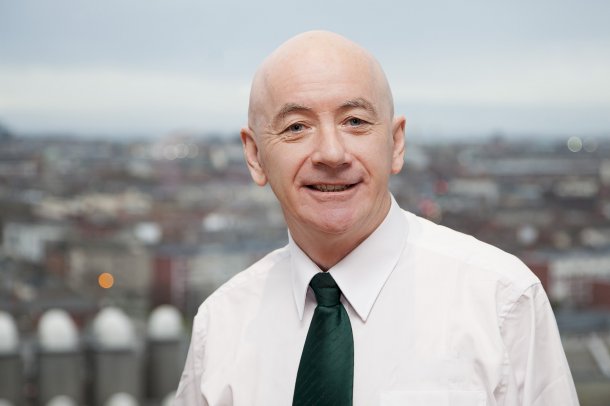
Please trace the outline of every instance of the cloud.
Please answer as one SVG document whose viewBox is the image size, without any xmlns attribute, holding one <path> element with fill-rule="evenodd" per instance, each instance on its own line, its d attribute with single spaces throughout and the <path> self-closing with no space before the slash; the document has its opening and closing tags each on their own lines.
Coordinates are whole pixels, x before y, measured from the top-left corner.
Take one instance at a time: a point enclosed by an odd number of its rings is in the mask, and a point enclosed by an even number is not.
<svg viewBox="0 0 610 406">
<path fill-rule="evenodd" d="M 29 117 L 29 123 L 15 123 L 20 127 L 44 129 L 48 117 L 53 117 L 54 125 L 64 122 L 64 128 L 70 128 L 72 123 L 77 123 L 75 130 L 89 132 L 98 127 L 105 128 L 139 128 L 144 131 L 157 128 L 164 132 L 177 127 L 187 127 L 203 130 L 238 128 L 246 119 L 249 79 L 225 79 L 183 74 L 137 70 L 123 70 L 96 68 L 75 69 L 38 67 L 26 69 L 0 68 L 0 108 L 5 116 Z M 235 117 L 243 117 L 243 122 L 235 122 Z"/>
<path fill-rule="evenodd" d="M 602 0 L 585 1 L 555 0 L 496 2 L 477 0 L 459 3 L 447 0 L 390 2 L 383 0 L 373 3 L 362 0 L 346 4 L 321 0 L 290 2 L 271 0 L 256 2 L 183 0 L 152 2 L 146 0 L 91 2 L 73 0 L 0 2 L 0 120 L 16 130 L 71 130 L 75 132 L 132 132 L 161 133 L 177 128 L 235 131 L 245 122 L 249 79 L 259 62 L 282 41 L 299 32 L 316 28 L 335 30 L 362 44 L 381 60 L 393 87 L 397 105 L 412 108 L 421 115 L 410 116 L 412 124 L 421 118 L 421 128 L 440 126 L 449 131 L 487 131 L 491 127 L 510 128 L 517 113 L 520 128 L 555 130 L 560 127 L 555 116 L 569 114 L 572 128 L 609 130 L 606 110 L 610 110 L 610 25 L 606 23 L 610 2 Z"/>
<path fill-rule="evenodd" d="M 559 47 L 521 49 L 490 53 L 450 53 L 426 55 L 413 55 L 408 60 L 394 61 L 390 73 L 396 100 L 402 102 L 416 102 L 435 103 L 520 105 L 524 107 L 535 105 L 552 107 L 565 106 L 610 105 L 610 54 L 606 51 L 610 48 L 593 45 L 564 43 Z M 394 70 L 398 66 L 403 68 L 398 72 Z"/>
</svg>

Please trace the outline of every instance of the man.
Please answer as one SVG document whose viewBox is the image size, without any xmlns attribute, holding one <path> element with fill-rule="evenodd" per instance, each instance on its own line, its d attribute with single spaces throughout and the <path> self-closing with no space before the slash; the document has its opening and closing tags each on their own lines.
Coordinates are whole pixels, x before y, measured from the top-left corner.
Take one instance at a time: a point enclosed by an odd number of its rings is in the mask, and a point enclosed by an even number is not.
<svg viewBox="0 0 610 406">
<path fill-rule="evenodd" d="M 552 405 L 579 404 L 548 300 L 536 277 L 516 258 L 475 239 L 434 224 L 400 209 L 387 189 L 390 175 L 398 173 L 403 165 L 405 117 L 394 115 L 391 91 L 380 65 L 366 50 L 338 35 L 326 32 L 306 32 L 286 42 L 265 60 L 252 81 L 248 126 L 241 133 L 247 165 L 257 185 L 270 184 L 281 205 L 289 231 L 289 245 L 271 253 L 226 283 L 203 303 L 195 319 L 189 354 L 177 393 L 177 405 Z"/>
</svg>

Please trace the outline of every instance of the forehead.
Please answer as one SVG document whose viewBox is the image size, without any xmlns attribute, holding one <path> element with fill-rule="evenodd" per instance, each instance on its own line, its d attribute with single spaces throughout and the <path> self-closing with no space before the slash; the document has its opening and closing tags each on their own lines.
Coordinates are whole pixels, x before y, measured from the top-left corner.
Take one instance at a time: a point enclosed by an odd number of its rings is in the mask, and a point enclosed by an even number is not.
<svg viewBox="0 0 610 406">
<path fill-rule="evenodd" d="M 370 62 L 364 58 L 342 55 L 301 55 L 295 54 L 282 57 L 266 70 L 264 80 L 265 90 L 263 103 L 273 110 L 287 103 L 292 103 L 326 109 L 336 108 L 344 104 L 346 100 L 364 99 L 375 105 L 379 104 L 380 98 L 380 90 Z"/>
</svg>

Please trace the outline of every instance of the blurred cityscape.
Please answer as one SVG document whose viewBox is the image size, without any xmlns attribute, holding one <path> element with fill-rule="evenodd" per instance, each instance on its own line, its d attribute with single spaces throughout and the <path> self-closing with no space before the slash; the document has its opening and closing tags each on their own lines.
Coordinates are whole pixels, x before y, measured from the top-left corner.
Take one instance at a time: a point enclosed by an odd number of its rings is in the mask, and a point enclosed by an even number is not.
<svg viewBox="0 0 610 406">
<path fill-rule="evenodd" d="M 15 405 L 126 404 L 160 405 L 177 385 L 189 335 L 189 325 L 200 303 L 219 285 L 273 249 L 288 242 L 281 210 L 270 189 L 254 186 L 245 165 L 239 136 L 227 137 L 177 133 L 155 140 L 84 138 L 59 135 L 27 137 L 0 128 L 0 398 Z M 407 142 L 406 168 L 391 180 L 391 190 L 402 207 L 431 220 L 469 234 L 517 255 L 540 277 L 552 302 L 581 402 L 583 406 L 610 405 L 610 137 L 571 137 L 563 139 L 511 138 L 497 134 L 483 140 L 412 144 Z M 50 365 L 62 365 L 62 372 L 87 365 L 78 375 L 79 387 L 61 391 L 62 385 Z M 48 337 L 58 331 L 73 331 L 59 345 Z M 137 371 L 130 375 L 102 377 L 115 368 Z M 165 366 L 159 376 L 151 377 L 152 364 Z M 112 393 L 124 396 L 116 404 L 109 401 Z M 18 337 L 12 346 L 10 337 Z"/>
</svg>

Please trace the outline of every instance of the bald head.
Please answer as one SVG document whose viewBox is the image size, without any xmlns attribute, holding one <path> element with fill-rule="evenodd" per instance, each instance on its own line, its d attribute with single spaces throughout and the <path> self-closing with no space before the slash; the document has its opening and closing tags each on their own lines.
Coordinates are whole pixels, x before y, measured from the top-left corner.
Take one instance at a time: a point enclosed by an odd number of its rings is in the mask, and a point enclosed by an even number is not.
<svg viewBox="0 0 610 406">
<path fill-rule="evenodd" d="M 364 81 L 378 100 L 380 107 L 390 120 L 393 116 L 393 103 L 391 91 L 383 70 L 377 60 L 365 49 L 353 42 L 335 33 L 324 31 L 311 31 L 297 35 L 284 43 L 265 59 L 257 71 L 253 79 L 250 96 L 248 120 L 249 127 L 255 131 L 262 125 L 268 124 L 266 118 L 274 112 L 268 111 L 268 106 L 276 101 L 276 95 L 298 80 L 304 80 L 310 83 L 324 85 L 325 80 L 330 81 L 334 77 L 339 79 Z"/>
</svg>

